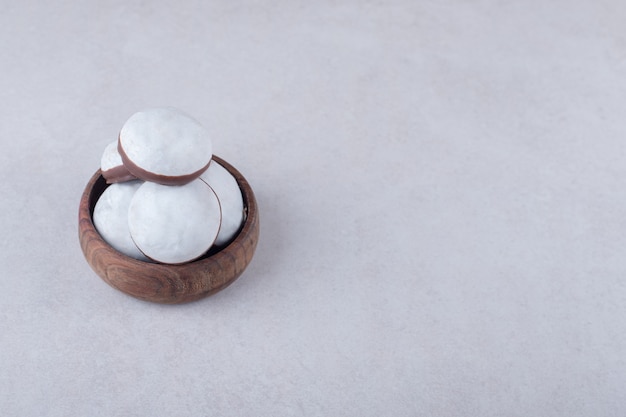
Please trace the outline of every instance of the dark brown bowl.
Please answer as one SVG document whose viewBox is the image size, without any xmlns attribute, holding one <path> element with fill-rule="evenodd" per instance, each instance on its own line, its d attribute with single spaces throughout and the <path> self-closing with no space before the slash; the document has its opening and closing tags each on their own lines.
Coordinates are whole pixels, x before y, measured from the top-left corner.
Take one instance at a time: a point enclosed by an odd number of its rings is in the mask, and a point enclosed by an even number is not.
<svg viewBox="0 0 626 417">
<path fill-rule="evenodd" d="M 93 224 L 92 215 L 97 200 L 108 186 L 99 169 L 89 181 L 81 198 L 79 210 L 79 237 L 81 248 L 87 261 L 94 271 L 106 282 L 116 289 L 139 299 L 160 303 L 173 304 L 194 301 L 217 292 L 225 288 L 241 275 L 252 259 L 259 236 L 259 217 L 255 196 L 247 180 L 232 166 L 220 158 L 212 157 L 231 173 L 237 181 L 242 193 L 246 215 L 241 229 L 234 239 L 224 247 L 211 250 L 198 260 L 180 265 L 170 265 L 146 262 L 137 260 L 120 253 L 103 240 Z"/>
</svg>

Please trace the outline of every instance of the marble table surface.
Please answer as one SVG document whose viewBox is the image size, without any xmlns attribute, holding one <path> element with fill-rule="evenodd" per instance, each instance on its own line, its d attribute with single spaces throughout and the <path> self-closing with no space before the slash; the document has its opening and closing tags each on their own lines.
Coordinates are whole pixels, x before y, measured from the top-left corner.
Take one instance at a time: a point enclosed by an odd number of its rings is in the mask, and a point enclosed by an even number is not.
<svg viewBox="0 0 626 417">
<path fill-rule="evenodd" d="M 5 2 L 0 9 L 1 92 L 0 115 L 0 411 L 7 416 L 626 416 L 626 4 L 618 0 L 544 1 L 449 0 L 437 1 L 135 1 Z M 194 116 L 212 132 L 215 153 L 238 168 L 255 189 L 261 217 L 261 235 L 254 259 L 241 278 L 225 290 L 207 299 L 175 307 L 139 301 L 108 286 L 88 267 L 78 244 L 78 203 L 86 183 L 99 166 L 101 154 L 131 114 L 148 106 L 175 106 Z"/>
</svg>

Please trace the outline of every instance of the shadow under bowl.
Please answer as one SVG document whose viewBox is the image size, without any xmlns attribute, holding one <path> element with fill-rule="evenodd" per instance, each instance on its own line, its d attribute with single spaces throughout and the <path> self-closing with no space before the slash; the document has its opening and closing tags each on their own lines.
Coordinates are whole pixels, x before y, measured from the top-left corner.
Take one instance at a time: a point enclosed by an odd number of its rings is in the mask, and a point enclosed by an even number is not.
<svg viewBox="0 0 626 417">
<path fill-rule="evenodd" d="M 252 259 L 259 236 L 259 217 L 256 199 L 248 182 L 234 167 L 215 155 L 213 159 L 229 171 L 235 178 L 242 193 L 244 204 L 244 222 L 239 232 L 231 242 L 220 248 L 213 248 L 202 257 L 194 261 L 178 265 L 172 265 L 140 261 L 125 255 L 113 248 L 103 239 L 94 226 L 92 216 L 96 202 L 108 186 L 99 169 L 92 177 L 82 195 L 79 208 L 79 239 L 82 251 L 91 268 L 106 282 L 113 287 L 127 294 L 142 300 L 167 304 L 177 304 L 197 300 L 220 291 L 236 280 L 244 271 Z"/>
</svg>

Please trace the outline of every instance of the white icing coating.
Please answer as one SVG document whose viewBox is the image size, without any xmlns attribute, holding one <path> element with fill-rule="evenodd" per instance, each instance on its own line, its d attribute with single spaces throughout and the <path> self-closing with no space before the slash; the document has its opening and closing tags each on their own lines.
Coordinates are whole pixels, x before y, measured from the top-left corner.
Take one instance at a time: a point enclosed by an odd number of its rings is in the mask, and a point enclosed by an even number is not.
<svg viewBox="0 0 626 417">
<path fill-rule="evenodd" d="M 122 159 L 118 151 L 117 146 L 118 143 L 117 140 L 107 145 L 103 153 L 101 160 L 101 171 L 104 172 L 117 167 L 123 166 Z"/>
<path fill-rule="evenodd" d="M 215 192 L 220 202 L 222 213 L 222 221 L 220 231 L 214 244 L 221 246 L 233 238 L 238 231 L 243 221 L 244 215 L 244 207 L 242 194 L 235 178 L 223 167 L 213 159 L 210 164 L 208 169 L 199 178 L 206 182 Z"/>
<path fill-rule="evenodd" d="M 93 221 L 96 228 L 102 237 L 107 243 L 120 252 L 135 259 L 144 260 L 148 260 L 135 245 L 131 237 L 128 225 L 128 208 L 133 196 L 142 183 L 142 181 L 135 180 L 111 185 L 102 193 L 95 206 L 93 216 Z"/>
<path fill-rule="evenodd" d="M 213 244 L 218 234 L 221 221 L 221 211 L 219 201 L 214 191 L 203 181 L 196 179 L 184 185 L 170 186 L 149 182 L 145 182 L 136 192 L 130 204 L 128 214 L 128 223 L 132 239 L 140 250 L 151 259 L 167 264 L 178 264 L 193 260 L 203 255 Z"/>
<path fill-rule="evenodd" d="M 153 108 L 138 112 L 131 116 L 121 129 L 119 140 L 120 145 L 129 160 L 140 168 L 150 173 L 171 177 L 190 175 L 205 168 L 212 158 L 212 141 L 207 131 L 196 120 L 176 109 L 169 107 L 165 108 Z"/>
</svg>

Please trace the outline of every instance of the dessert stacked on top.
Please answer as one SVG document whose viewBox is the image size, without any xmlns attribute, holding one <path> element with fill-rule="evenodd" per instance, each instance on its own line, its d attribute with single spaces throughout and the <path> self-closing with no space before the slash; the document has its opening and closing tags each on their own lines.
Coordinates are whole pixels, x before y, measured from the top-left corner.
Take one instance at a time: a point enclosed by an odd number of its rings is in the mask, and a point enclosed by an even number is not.
<svg viewBox="0 0 626 417">
<path fill-rule="evenodd" d="M 135 259 L 172 264 L 179 264 L 195 260 L 207 252 L 213 245 L 222 246 L 228 243 L 238 231 L 243 221 L 244 211 L 242 194 L 234 177 L 223 167 L 212 159 L 212 142 L 207 132 L 196 120 L 174 108 L 152 108 L 133 114 L 121 129 L 118 140 L 106 146 L 101 162 L 101 171 L 109 186 L 100 197 L 95 206 L 93 216 L 94 225 L 105 241 L 117 250 Z"/>
</svg>

